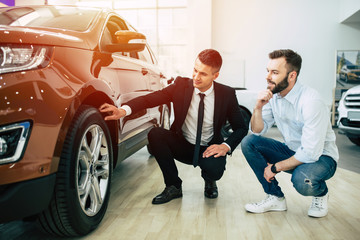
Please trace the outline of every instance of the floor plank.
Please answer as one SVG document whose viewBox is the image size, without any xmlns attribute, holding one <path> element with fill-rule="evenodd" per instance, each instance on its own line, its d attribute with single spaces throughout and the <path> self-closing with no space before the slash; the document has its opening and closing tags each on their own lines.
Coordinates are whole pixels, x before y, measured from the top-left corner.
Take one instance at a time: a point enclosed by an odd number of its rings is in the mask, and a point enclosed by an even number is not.
<svg viewBox="0 0 360 240">
<path fill-rule="evenodd" d="M 164 187 L 161 173 L 154 158 L 149 156 L 145 148 L 120 164 L 114 171 L 111 200 L 106 214 L 102 223 L 95 231 L 82 239 L 90 240 L 94 239 L 155 240 L 182 239 L 186 240 L 219 239 L 348 239 L 359 239 L 360 233 L 360 212 L 359 203 L 360 189 L 357 185 L 360 181 L 360 174 L 339 168 L 333 178 L 328 181 L 330 195 L 328 216 L 320 219 L 307 217 L 307 211 L 311 201 L 311 197 L 305 197 L 298 194 L 294 189 L 290 181 L 291 174 L 283 173 L 276 175 L 287 199 L 288 208 L 287 212 L 271 212 L 263 214 L 252 214 L 244 211 L 244 204 L 262 199 L 265 195 L 255 176 L 245 160 L 240 150 L 236 150 L 228 159 L 227 168 L 223 177 L 218 183 L 219 195 L 218 199 L 206 199 L 203 194 L 204 183 L 200 176 L 200 169 L 178 163 L 180 175 L 183 180 L 183 197 L 162 205 L 152 205 L 151 201 L 153 197 L 162 191 Z M 30 223 L 23 223 L 18 221 L 5 225 L 0 225 L 0 239 L 55 239 L 41 233 Z"/>
</svg>

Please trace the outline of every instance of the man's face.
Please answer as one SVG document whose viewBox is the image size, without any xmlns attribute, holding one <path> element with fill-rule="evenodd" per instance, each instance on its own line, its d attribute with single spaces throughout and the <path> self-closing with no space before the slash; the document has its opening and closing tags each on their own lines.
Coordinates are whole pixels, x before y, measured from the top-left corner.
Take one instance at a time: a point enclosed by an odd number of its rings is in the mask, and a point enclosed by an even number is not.
<svg viewBox="0 0 360 240">
<path fill-rule="evenodd" d="M 281 92 L 286 89 L 288 88 L 289 84 L 288 79 L 289 73 L 287 68 L 286 67 L 286 62 L 285 58 L 281 57 L 283 58 L 271 59 L 269 62 L 267 68 L 268 73 L 266 77 L 267 83 L 268 81 L 268 86 L 267 88 L 272 91 L 273 94 Z"/>
<path fill-rule="evenodd" d="M 193 86 L 198 89 L 202 92 L 204 92 L 210 88 L 214 80 L 218 77 L 219 73 L 220 72 L 216 72 L 216 70 L 210 66 L 204 64 L 197 58 L 195 62 L 195 64 L 193 72 Z"/>
</svg>

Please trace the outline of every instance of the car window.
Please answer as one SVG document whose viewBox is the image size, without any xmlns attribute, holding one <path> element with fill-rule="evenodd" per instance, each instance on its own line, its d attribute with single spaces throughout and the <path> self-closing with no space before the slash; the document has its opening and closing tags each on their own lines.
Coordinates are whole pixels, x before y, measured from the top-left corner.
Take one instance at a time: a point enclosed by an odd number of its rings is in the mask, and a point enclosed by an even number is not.
<svg viewBox="0 0 360 240">
<path fill-rule="evenodd" d="M 147 46 L 146 46 L 144 50 L 143 51 L 138 53 L 138 55 L 139 59 L 149 63 L 153 64 L 153 61 L 151 55 Z"/>
<path fill-rule="evenodd" d="M 122 19 L 115 17 L 111 17 L 107 22 L 102 36 L 100 42 L 100 44 L 102 47 L 109 44 L 115 44 L 116 42 L 116 37 L 115 33 L 120 30 L 127 30 L 127 29 L 126 25 Z"/>
<path fill-rule="evenodd" d="M 42 7 L 28 7 L 6 8 L 0 8 L 0 25 L 20 26 L 35 27 L 44 27 L 78 31 L 86 31 L 99 13 L 101 13 L 99 9 L 82 8 L 80 7 L 76 8 L 72 8 L 64 6 L 55 6 L 51 7 L 47 6 L 46 8 Z"/>
<path fill-rule="evenodd" d="M 152 64 L 155 63 L 154 58 L 153 59 L 152 54 L 150 48 L 146 45 L 145 49 L 141 52 L 137 53 L 130 53 L 130 57 L 136 58 L 147 62 Z M 132 31 L 137 31 L 130 25 L 128 25 L 128 29 Z"/>
</svg>

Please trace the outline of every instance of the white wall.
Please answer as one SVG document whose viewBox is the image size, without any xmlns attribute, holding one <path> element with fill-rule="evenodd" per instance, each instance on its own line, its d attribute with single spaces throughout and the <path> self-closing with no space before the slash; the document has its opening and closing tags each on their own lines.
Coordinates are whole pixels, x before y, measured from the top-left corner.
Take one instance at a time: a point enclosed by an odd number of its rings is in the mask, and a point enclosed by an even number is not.
<svg viewBox="0 0 360 240">
<path fill-rule="evenodd" d="M 347 19 L 351 16 L 355 14 L 356 12 L 360 11 L 360 1 L 358 0 L 342 0 L 340 6 L 340 19 L 339 17 L 340 22 L 342 22 Z"/>
<path fill-rule="evenodd" d="M 199 52 L 212 46 L 211 38 L 212 26 L 212 0 L 188 0 L 188 34 L 187 38 L 189 47 L 188 47 L 186 68 L 188 71 L 187 77 L 191 77 L 194 64 L 196 58 Z"/>
<path fill-rule="evenodd" d="M 235 65 L 226 75 L 234 77 L 229 81 L 242 83 L 241 79 L 244 74 L 245 87 L 251 90 L 259 90 L 266 87 L 265 77 L 268 60 L 268 53 L 275 49 L 286 48 L 293 49 L 303 57 L 303 64 L 299 77 L 300 81 L 318 90 L 329 105 L 332 101 L 335 84 L 335 78 L 336 50 L 351 50 L 360 49 L 360 32 L 358 28 L 340 23 L 340 0 L 274 0 L 270 1 L 266 0 L 213 0 L 212 15 L 212 47 L 218 50 L 229 59 L 239 59 L 238 69 Z"/>
</svg>

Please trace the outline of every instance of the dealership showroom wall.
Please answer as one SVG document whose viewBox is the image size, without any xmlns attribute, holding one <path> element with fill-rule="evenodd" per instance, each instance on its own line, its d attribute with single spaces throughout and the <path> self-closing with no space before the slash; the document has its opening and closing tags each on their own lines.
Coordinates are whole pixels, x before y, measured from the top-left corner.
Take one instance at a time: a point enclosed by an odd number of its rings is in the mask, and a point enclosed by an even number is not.
<svg viewBox="0 0 360 240">
<path fill-rule="evenodd" d="M 168 77 L 184 76 L 191 77 L 196 56 L 203 49 L 214 48 L 222 54 L 223 64 L 218 81 L 236 88 L 244 88 L 255 94 L 268 86 L 265 77 L 267 73 L 268 53 L 276 49 L 292 49 L 301 55 L 303 62 L 298 81 L 317 90 L 331 111 L 334 111 L 334 102 L 337 77 L 337 51 L 360 50 L 360 0 L 185 0 L 15 0 L 15 6 L 34 5 L 67 5 L 90 6 L 114 8 L 120 15 L 124 4 L 123 15 L 135 28 L 146 35 L 149 43 Z M 279 173 L 279 181 L 287 198 L 288 210 L 284 212 L 274 212 L 263 214 L 249 214 L 244 209 L 244 203 L 263 198 L 262 189 L 251 169 L 248 165 L 239 147 L 229 159 L 224 177 L 218 182 L 219 196 L 217 200 L 206 199 L 203 195 L 203 182 L 200 176 L 200 169 L 178 164 L 180 174 L 183 179 L 183 197 L 159 206 L 152 205 L 151 200 L 163 187 L 162 176 L 154 157 L 149 155 L 145 147 L 117 166 L 113 173 L 111 200 L 105 216 L 99 227 L 83 239 L 211 239 L 345 239 L 360 239 L 360 210 L 358 206 L 360 195 L 360 146 L 353 144 L 334 124 L 333 128 L 336 134 L 340 157 L 336 174 L 329 181 L 330 196 L 328 217 L 320 219 L 310 218 L 306 215 L 311 198 L 298 195 L 290 180 L 291 174 Z M 0 225 L 0 239 L 57 239 L 41 232 L 30 222 L 15 221 Z M 173 28 L 166 23 L 157 14 L 157 26 L 141 26 L 142 21 L 130 14 L 136 7 L 137 2 L 146 9 L 164 10 L 169 9 L 182 10 Z M 159 39 L 161 27 L 171 28 L 169 42 Z M 275 126 L 267 136 L 283 140 Z"/>
</svg>

